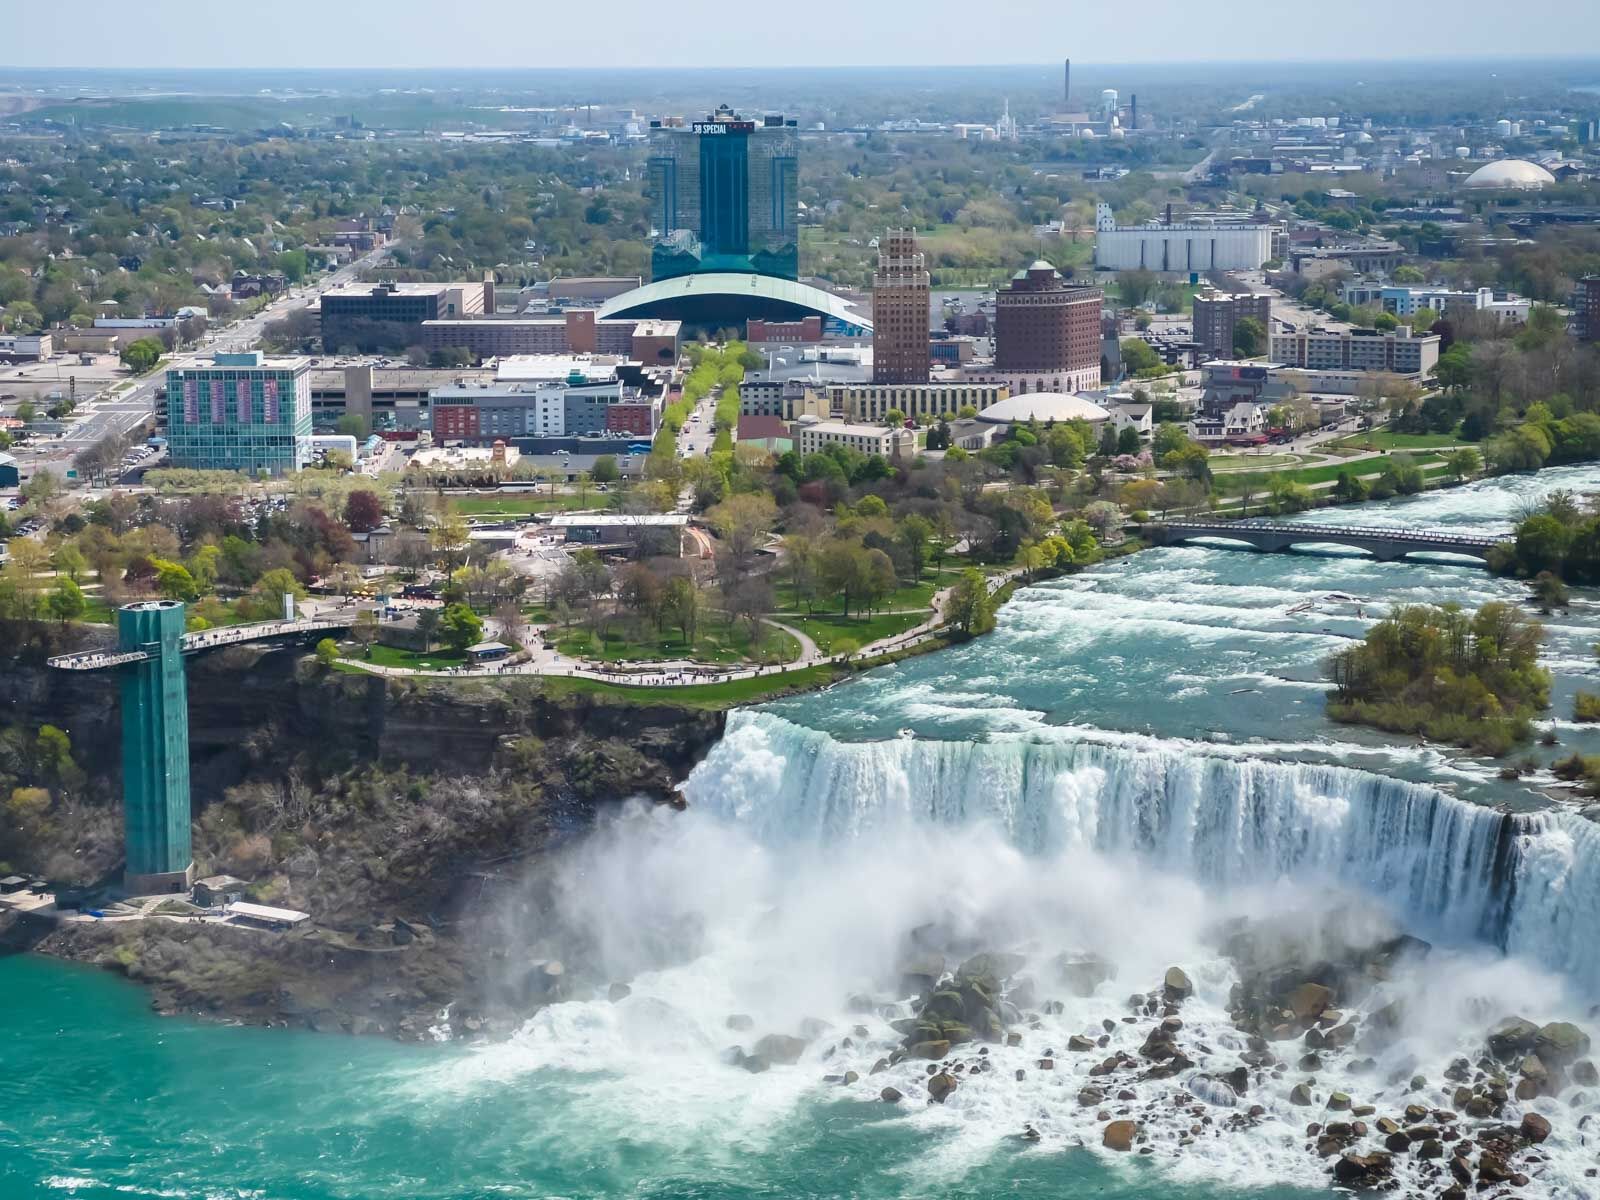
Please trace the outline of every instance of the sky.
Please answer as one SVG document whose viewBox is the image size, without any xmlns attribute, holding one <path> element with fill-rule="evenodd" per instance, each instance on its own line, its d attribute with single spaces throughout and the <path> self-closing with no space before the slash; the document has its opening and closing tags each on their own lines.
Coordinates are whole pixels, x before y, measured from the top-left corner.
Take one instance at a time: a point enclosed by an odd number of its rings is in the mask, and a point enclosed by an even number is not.
<svg viewBox="0 0 1600 1200">
<path fill-rule="evenodd" d="M 5 0 L 7 38 L 0 41 L 0 64 L 25 67 L 628 67 L 1008 64 L 1072 59 L 1103 63 L 1528 57 L 1594 55 L 1600 47 L 1600 0 L 1453 0 L 1443 5 L 1374 0 L 1230 0 L 1209 4 L 1188 0 L 986 0 L 856 0 L 852 3 L 712 3 L 707 0 L 603 0 L 592 6 L 561 0 L 274 0 L 270 3 L 202 3 L 195 0 L 68 0 Z"/>
</svg>

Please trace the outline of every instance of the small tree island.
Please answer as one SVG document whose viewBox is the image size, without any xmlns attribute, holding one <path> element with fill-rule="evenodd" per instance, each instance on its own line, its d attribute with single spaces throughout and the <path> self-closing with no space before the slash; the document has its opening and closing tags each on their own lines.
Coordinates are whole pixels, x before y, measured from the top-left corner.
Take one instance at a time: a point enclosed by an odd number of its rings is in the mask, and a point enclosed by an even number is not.
<svg viewBox="0 0 1600 1200">
<path fill-rule="evenodd" d="M 1456 604 L 1400 606 L 1368 632 L 1363 642 L 1332 656 L 1326 666 L 1335 688 L 1328 698 L 1327 713 L 1333 720 L 1416 734 L 1499 757 L 1532 736 L 1532 718 L 1548 705 L 1551 676 L 1536 661 L 1544 629 L 1511 604 L 1490 601 L 1471 614 Z"/>
</svg>

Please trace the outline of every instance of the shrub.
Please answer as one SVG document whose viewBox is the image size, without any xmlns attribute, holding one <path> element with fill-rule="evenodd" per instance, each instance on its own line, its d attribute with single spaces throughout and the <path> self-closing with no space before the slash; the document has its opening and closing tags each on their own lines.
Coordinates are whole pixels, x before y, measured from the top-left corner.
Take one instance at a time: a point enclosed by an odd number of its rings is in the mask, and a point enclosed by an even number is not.
<svg viewBox="0 0 1600 1200">
<path fill-rule="evenodd" d="M 1579 690 L 1574 699 L 1574 720 L 1579 722 L 1590 723 L 1600 722 L 1600 695 Z"/>
</svg>

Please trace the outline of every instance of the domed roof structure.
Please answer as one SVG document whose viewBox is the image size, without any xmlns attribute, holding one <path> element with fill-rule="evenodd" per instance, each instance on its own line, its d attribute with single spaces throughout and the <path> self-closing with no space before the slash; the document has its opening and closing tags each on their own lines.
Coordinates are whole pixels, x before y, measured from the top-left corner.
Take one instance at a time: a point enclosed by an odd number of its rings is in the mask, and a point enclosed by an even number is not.
<svg viewBox="0 0 1600 1200">
<path fill-rule="evenodd" d="M 1048 392 L 1017 393 L 978 412 L 978 420 L 988 423 L 1001 424 L 1023 423 L 1031 419 L 1042 423 L 1081 420 L 1091 423 L 1105 422 L 1110 417 L 1109 411 L 1092 402 L 1072 394 Z"/>
<path fill-rule="evenodd" d="M 1548 171 L 1534 163 L 1525 160 L 1507 159 L 1493 162 L 1479 168 L 1468 177 L 1463 186 L 1469 188 L 1516 190 L 1538 189 L 1555 182 L 1554 176 Z"/>
</svg>

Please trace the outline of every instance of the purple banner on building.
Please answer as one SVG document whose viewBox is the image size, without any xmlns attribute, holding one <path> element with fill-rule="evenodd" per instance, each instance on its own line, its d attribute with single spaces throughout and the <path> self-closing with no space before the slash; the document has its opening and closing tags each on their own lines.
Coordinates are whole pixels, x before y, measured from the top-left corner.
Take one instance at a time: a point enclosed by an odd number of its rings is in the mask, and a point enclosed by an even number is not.
<svg viewBox="0 0 1600 1200">
<path fill-rule="evenodd" d="M 241 379 L 236 384 L 237 391 L 236 398 L 236 421 L 241 424 L 249 424 L 252 420 L 252 410 L 251 385 L 249 380 Z"/>
<path fill-rule="evenodd" d="M 263 395 L 264 423 L 273 424 L 280 422 L 280 412 L 277 380 L 268 378 L 263 383 Z"/>
<path fill-rule="evenodd" d="M 212 424 L 219 425 L 226 423 L 226 402 L 223 384 L 220 379 L 209 380 L 210 396 L 210 419 Z"/>
<path fill-rule="evenodd" d="M 198 382 L 194 380 L 185 380 L 183 387 L 184 418 L 186 423 L 193 424 L 198 422 L 199 407 L 198 402 Z"/>
</svg>

